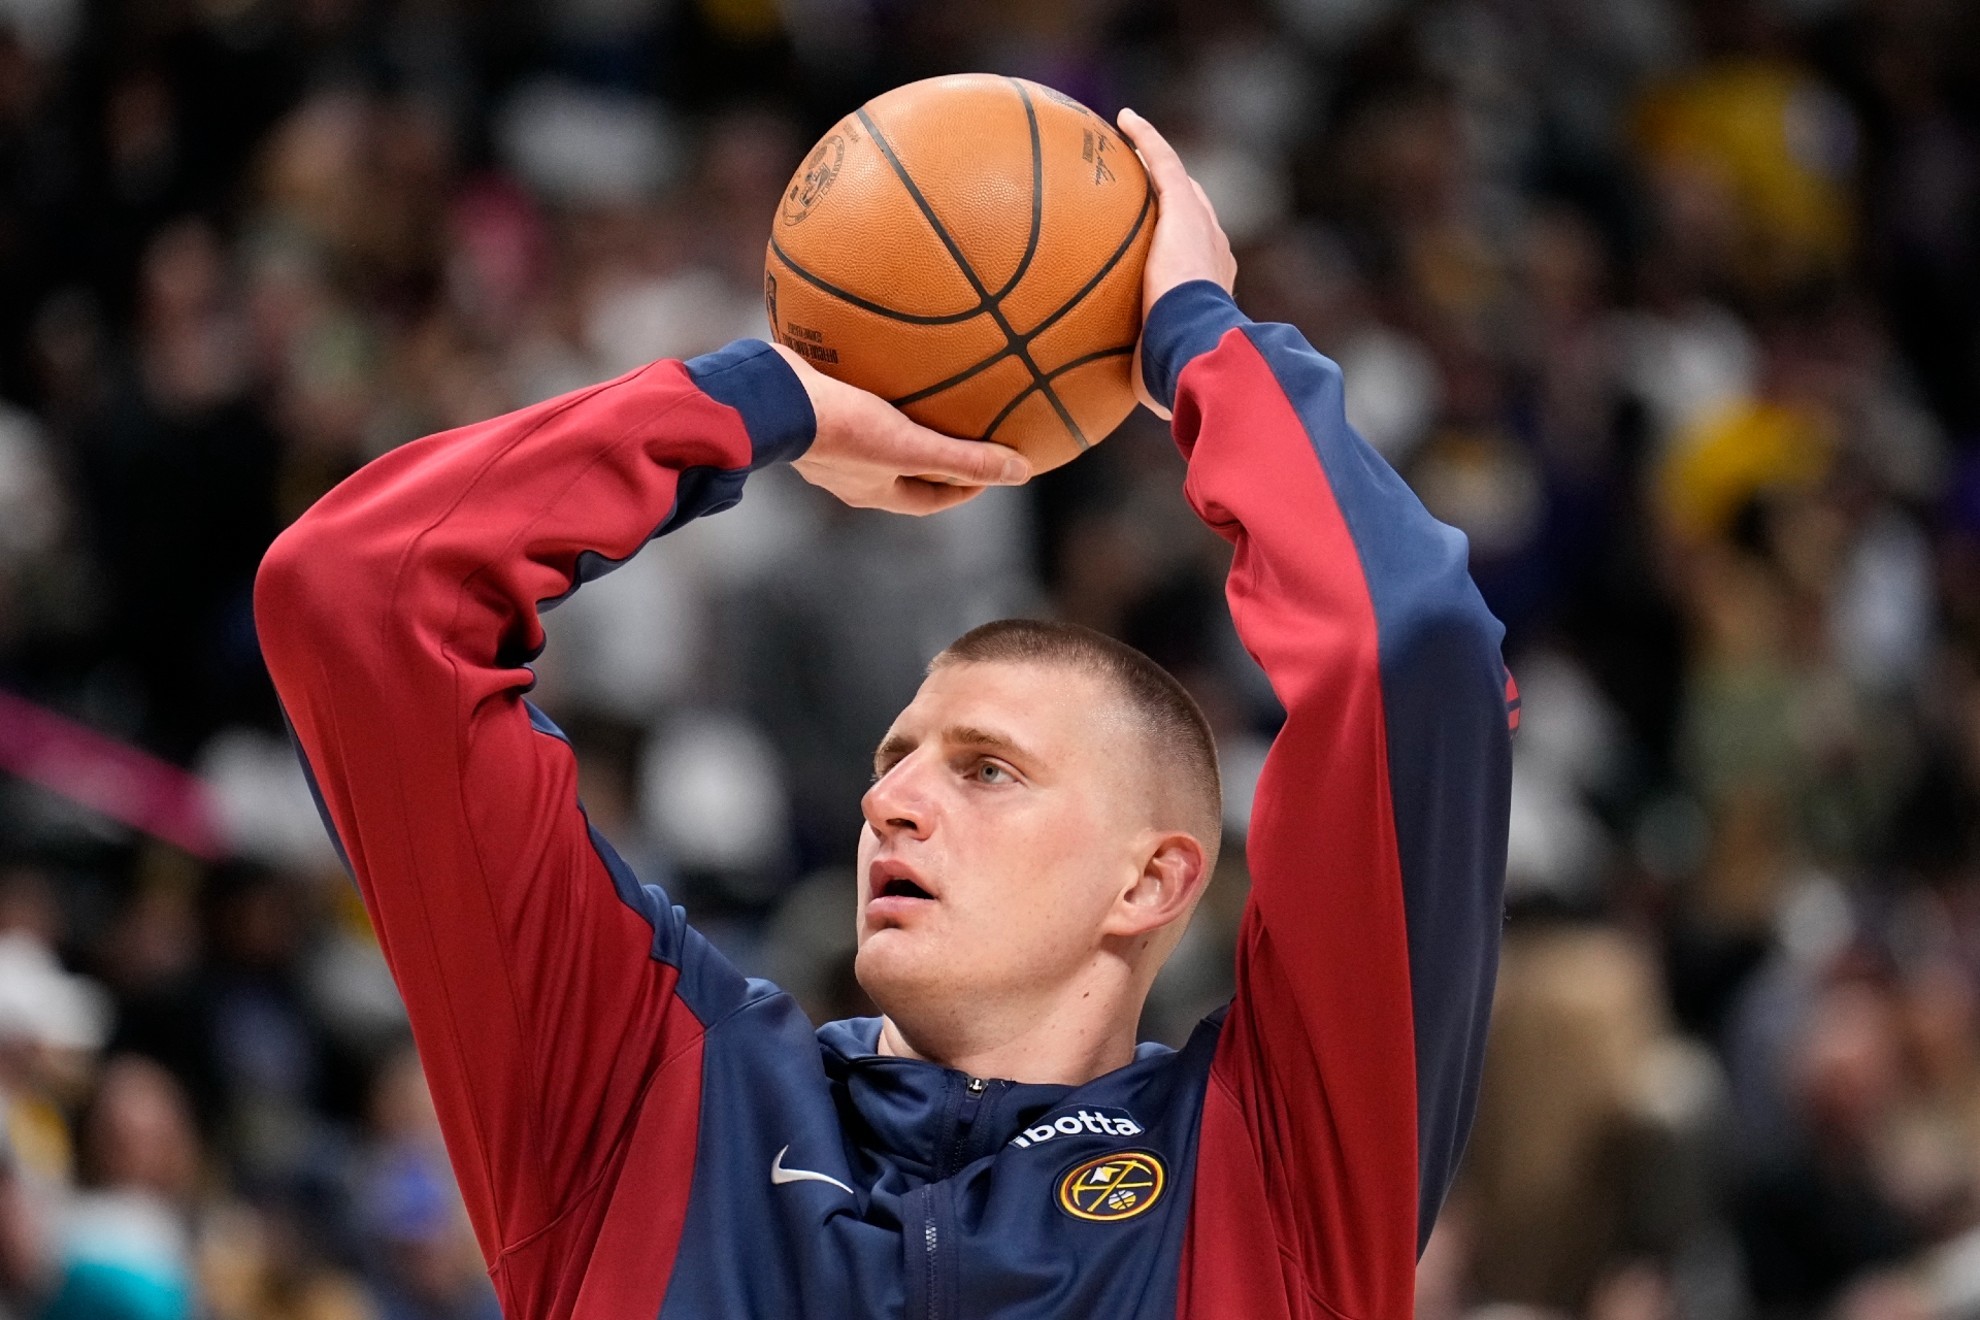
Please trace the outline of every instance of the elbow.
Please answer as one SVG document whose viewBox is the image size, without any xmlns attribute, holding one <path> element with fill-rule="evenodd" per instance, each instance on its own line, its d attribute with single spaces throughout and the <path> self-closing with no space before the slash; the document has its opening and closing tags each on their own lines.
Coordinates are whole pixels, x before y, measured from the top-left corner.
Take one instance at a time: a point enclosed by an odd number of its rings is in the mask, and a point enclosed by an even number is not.
<svg viewBox="0 0 1980 1320">
<path fill-rule="evenodd" d="M 1430 668 L 1445 672 L 1454 683 L 1471 674 L 1483 676 L 1496 695 L 1502 695 L 1503 665 L 1501 651 L 1504 629 L 1467 577 L 1456 588 L 1428 593 L 1407 616 L 1385 649 L 1389 663 L 1399 662 L 1413 669 Z"/>
<path fill-rule="evenodd" d="M 276 538 L 264 555 L 256 573 L 253 592 L 253 619 L 272 673 L 281 654 L 298 649 L 322 653 L 382 618 L 389 585 L 385 574 L 375 571 L 377 558 L 340 536 L 321 519 L 308 513 Z"/>
<path fill-rule="evenodd" d="M 314 638 L 332 630 L 325 626 L 317 606 L 319 588 L 314 579 L 313 562 L 318 551 L 294 526 L 279 535 L 264 555 L 254 577 L 252 598 L 253 620 L 262 660 L 285 708 L 293 707 L 302 695 L 297 686 L 312 671 L 306 659 L 315 649 Z"/>
<path fill-rule="evenodd" d="M 1434 645 L 1486 666 L 1494 672 L 1501 668 L 1504 626 L 1491 611 L 1467 575 L 1460 586 L 1430 611 L 1424 626 L 1425 637 L 1419 644 Z"/>
<path fill-rule="evenodd" d="M 264 554 L 254 579 L 253 600 L 256 625 L 266 641 L 270 631 L 288 632 L 305 626 L 323 613 L 322 606 L 336 598 L 330 588 L 328 567 L 335 561 L 336 549 L 317 535 L 306 519 L 280 533 Z"/>
<path fill-rule="evenodd" d="M 312 592 L 310 567 L 314 551 L 308 537 L 299 535 L 299 527 L 293 525 L 278 535 L 264 554 L 256 572 L 253 585 L 253 617 L 265 651 L 275 636 L 294 630 L 307 614 Z"/>
<path fill-rule="evenodd" d="M 1419 583 L 1383 644 L 1383 668 L 1391 673 L 1400 670 L 1420 675 L 1442 690 L 1453 695 L 1477 689 L 1482 699 L 1504 706 L 1503 624 L 1494 616 L 1467 572 L 1467 547 L 1462 534 L 1452 531 L 1441 563 Z"/>
</svg>

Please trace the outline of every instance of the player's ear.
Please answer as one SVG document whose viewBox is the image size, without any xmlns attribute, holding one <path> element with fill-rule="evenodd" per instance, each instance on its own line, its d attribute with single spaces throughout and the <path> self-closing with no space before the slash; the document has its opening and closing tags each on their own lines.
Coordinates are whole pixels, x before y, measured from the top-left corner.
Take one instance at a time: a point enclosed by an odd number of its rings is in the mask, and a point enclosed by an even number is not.
<svg viewBox="0 0 1980 1320">
<path fill-rule="evenodd" d="M 1105 934 L 1131 937 L 1157 930 L 1188 914 L 1207 880 L 1207 855 L 1201 842 L 1187 832 L 1173 831 L 1152 834 L 1136 854 L 1144 859 L 1139 870 L 1118 897 L 1106 925 Z"/>
</svg>

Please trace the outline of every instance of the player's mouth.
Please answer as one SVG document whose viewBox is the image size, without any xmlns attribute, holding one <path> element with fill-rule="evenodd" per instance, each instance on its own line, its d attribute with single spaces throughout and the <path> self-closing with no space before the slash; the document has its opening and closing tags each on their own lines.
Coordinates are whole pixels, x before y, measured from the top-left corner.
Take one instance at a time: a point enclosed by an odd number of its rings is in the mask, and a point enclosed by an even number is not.
<svg viewBox="0 0 1980 1320">
<path fill-rule="evenodd" d="M 869 898 L 866 911 L 867 921 L 877 924 L 892 924 L 924 910 L 937 901 L 937 897 L 927 886 L 920 875 L 903 863 L 890 861 L 874 861 L 869 869 Z"/>
</svg>

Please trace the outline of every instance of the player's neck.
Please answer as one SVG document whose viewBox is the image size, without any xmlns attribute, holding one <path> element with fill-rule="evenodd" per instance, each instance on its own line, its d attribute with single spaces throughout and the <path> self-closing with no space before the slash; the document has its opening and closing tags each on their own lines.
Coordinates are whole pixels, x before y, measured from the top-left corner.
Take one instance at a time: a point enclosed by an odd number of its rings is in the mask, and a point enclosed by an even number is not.
<svg viewBox="0 0 1980 1320">
<path fill-rule="evenodd" d="M 1074 986 L 1042 1004 L 1012 1005 L 1002 1012 L 978 1002 L 954 1014 L 933 1015 L 925 1012 L 884 1017 L 877 1048 L 880 1054 L 926 1060 L 977 1077 L 1032 1083 L 1078 1085 L 1129 1063 L 1133 1057 L 1142 995 L 1125 985 L 1108 989 Z"/>
</svg>

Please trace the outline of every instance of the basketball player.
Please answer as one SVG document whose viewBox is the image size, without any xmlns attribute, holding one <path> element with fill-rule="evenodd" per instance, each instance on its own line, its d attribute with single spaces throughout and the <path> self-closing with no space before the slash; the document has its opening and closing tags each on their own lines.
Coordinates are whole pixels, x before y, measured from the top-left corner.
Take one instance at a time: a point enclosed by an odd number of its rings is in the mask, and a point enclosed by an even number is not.
<svg viewBox="0 0 1980 1320">
<path fill-rule="evenodd" d="M 1152 127 L 1122 115 L 1159 191 L 1137 377 L 1188 461 L 1183 494 L 1236 551 L 1228 590 L 1238 630 L 1288 712 L 1257 790 L 1235 998 L 1177 1051 L 1134 1041 L 1142 1000 L 1202 894 L 1218 853 L 1220 809 L 1213 743 L 1200 713 L 1172 678 L 1134 651 L 1078 629 L 1014 621 L 971 632 L 941 655 L 879 745 L 858 839 L 857 974 L 884 1016 L 813 1027 L 775 986 L 744 978 L 585 823 L 569 745 L 525 698 L 545 607 L 679 524 L 735 503 L 750 471 L 780 461 L 852 505 L 921 515 L 1027 475 L 1013 452 L 924 432 L 884 403 L 751 341 L 398 448 L 337 487 L 274 545 L 257 581 L 257 615 L 269 668 L 405 999 L 473 1224 L 507 1315 L 618 1320 L 700 1317 L 1406 1318 L 1413 1273 L 1471 1119 L 1497 950 L 1509 783 L 1508 684 L 1495 623 L 1467 576 L 1464 538 L 1436 522 L 1343 421 L 1339 373 L 1288 327 L 1248 322 L 1229 297 L 1236 266 L 1208 201 Z"/>
</svg>

